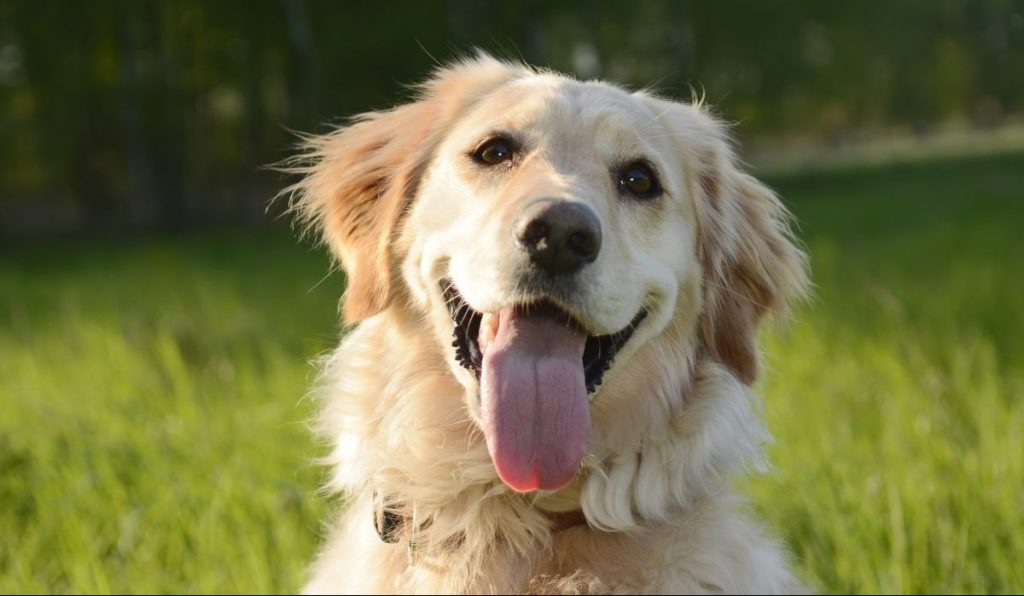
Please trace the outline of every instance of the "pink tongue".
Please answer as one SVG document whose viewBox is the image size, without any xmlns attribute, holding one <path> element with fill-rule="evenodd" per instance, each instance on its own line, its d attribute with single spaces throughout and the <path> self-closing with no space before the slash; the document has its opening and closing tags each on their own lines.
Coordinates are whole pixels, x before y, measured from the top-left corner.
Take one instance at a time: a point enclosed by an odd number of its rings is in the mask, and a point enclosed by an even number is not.
<svg viewBox="0 0 1024 596">
<path fill-rule="evenodd" d="M 559 489 L 572 481 L 585 454 L 590 418 L 582 359 L 586 338 L 584 334 L 547 315 L 541 314 L 525 315 L 509 307 L 499 312 L 497 335 L 484 348 L 482 375 L 482 408 L 485 435 L 490 454 L 501 479 L 516 492 Z"/>
</svg>

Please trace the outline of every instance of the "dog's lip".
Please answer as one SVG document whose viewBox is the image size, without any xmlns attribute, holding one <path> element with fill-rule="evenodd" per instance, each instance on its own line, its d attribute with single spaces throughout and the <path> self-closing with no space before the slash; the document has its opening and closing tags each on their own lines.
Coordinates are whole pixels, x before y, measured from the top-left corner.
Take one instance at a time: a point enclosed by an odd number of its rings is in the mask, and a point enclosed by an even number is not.
<svg viewBox="0 0 1024 596">
<path fill-rule="evenodd" d="M 441 282 L 442 296 L 453 319 L 460 307 L 465 306 L 475 315 L 495 314 L 504 308 L 509 307 L 523 310 L 530 313 L 545 313 L 554 318 L 558 319 L 564 324 L 575 328 L 589 337 L 601 337 L 615 334 L 636 325 L 636 318 L 625 327 L 616 332 L 604 333 L 594 330 L 585 317 L 581 316 L 573 306 L 556 297 L 547 294 L 527 295 L 505 304 L 501 304 L 489 311 L 484 311 L 473 308 L 452 280 L 447 278 Z M 646 315 L 646 311 L 641 309 L 640 314 Z"/>
<path fill-rule="evenodd" d="M 632 337 L 648 314 L 647 309 L 640 309 L 628 325 L 617 332 L 608 334 L 598 334 L 591 332 L 585 324 L 568 309 L 549 296 L 540 296 L 535 299 L 515 303 L 509 306 L 532 311 L 536 309 L 580 330 L 587 338 L 585 349 L 581 365 L 584 369 L 588 393 L 593 393 L 602 382 L 604 373 L 611 367 L 617 355 Z M 479 342 L 480 328 L 485 315 L 470 306 L 452 280 L 444 279 L 441 283 L 442 295 L 454 325 L 453 344 L 456 360 L 479 380 L 482 370 L 483 355 Z"/>
</svg>

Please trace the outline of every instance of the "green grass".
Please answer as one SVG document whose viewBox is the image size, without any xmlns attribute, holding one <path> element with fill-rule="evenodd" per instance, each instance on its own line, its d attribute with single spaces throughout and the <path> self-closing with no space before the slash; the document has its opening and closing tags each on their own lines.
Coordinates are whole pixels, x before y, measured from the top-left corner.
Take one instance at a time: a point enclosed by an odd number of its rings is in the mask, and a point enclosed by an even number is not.
<svg viewBox="0 0 1024 596">
<path fill-rule="evenodd" d="M 194 237 L 7 247 L 0 254 L 0 592 L 290 592 L 298 588 L 331 506 L 314 491 L 322 472 L 309 462 L 321 451 L 304 427 L 312 406 L 302 399 L 313 375 L 307 360 L 336 342 L 336 302 L 343 278 L 328 276 L 326 259 L 277 230 Z M 777 473 L 744 483 L 758 510 L 793 548 L 801 575 L 827 592 L 1004 592 L 1024 590 L 1024 188 L 1024 154 L 772 180 L 797 214 L 813 261 L 816 295 L 787 328 L 767 335 L 766 413 L 777 442 L 771 449 Z"/>
<path fill-rule="evenodd" d="M 78 245 L 19 251 L 0 270 L 0 592 L 294 592 L 314 549 L 326 508 L 314 493 L 321 472 L 309 463 L 318 451 L 305 428 L 311 405 L 302 399 L 312 379 L 307 360 L 336 340 L 335 307 L 340 281 L 336 275 L 317 286 L 327 269 L 325 257 L 299 247 L 285 234 Z"/>
<path fill-rule="evenodd" d="M 775 181 L 801 221 L 818 286 L 813 303 L 798 313 L 794 324 L 768 341 L 770 371 L 765 384 L 769 422 L 777 441 L 772 451 L 776 475 L 755 481 L 752 493 L 760 510 L 793 546 L 807 578 L 831 592 L 1020 592 L 1024 584 L 1024 324 L 1024 154 L 999 157 L 930 163 L 866 172 L 855 171 Z"/>
</svg>

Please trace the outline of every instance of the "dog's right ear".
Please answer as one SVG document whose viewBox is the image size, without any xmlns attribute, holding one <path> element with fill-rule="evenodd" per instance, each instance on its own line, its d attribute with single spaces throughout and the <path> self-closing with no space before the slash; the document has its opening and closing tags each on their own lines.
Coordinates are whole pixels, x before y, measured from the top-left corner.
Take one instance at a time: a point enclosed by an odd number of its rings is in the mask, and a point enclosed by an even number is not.
<svg viewBox="0 0 1024 596">
<path fill-rule="evenodd" d="M 281 170 L 302 175 L 302 179 L 283 192 L 291 196 L 290 207 L 309 228 L 317 229 L 347 273 L 347 287 L 342 312 L 347 321 L 354 322 L 373 316 L 388 306 L 392 297 L 395 271 L 392 246 L 401 218 L 415 195 L 435 149 L 453 120 L 488 92 L 509 81 L 529 73 L 526 67 L 501 62 L 482 54 L 439 70 L 419 88 L 419 99 L 391 110 L 360 115 L 350 124 L 324 135 L 304 138 L 303 153 L 284 164 Z"/>
</svg>

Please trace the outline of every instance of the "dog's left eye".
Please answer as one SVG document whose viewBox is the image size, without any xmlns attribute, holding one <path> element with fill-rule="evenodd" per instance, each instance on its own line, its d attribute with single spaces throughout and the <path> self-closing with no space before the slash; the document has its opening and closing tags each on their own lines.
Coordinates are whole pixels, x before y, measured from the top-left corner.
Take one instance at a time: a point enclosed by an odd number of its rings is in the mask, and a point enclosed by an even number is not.
<svg viewBox="0 0 1024 596">
<path fill-rule="evenodd" d="M 660 195 L 662 191 L 660 184 L 651 166 L 642 160 L 628 164 L 618 172 L 618 184 L 621 191 L 628 193 L 639 199 L 649 199 Z"/>
<path fill-rule="evenodd" d="M 473 153 L 473 159 L 478 163 L 491 166 L 498 165 L 508 161 L 512 159 L 514 152 L 514 147 L 512 142 L 502 137 L 496 137 L 486 142 Z"/>
</svg>

